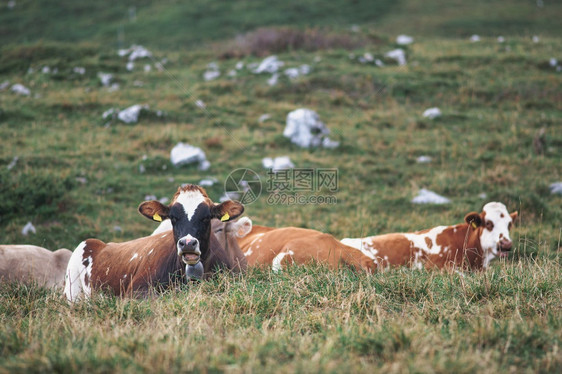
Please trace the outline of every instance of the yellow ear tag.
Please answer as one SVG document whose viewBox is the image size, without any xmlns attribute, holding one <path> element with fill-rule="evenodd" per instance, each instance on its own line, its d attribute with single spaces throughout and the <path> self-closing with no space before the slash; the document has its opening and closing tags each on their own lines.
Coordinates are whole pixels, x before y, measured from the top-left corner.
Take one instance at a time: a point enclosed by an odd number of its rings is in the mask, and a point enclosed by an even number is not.
<svg viewBox="0 0 562 374">
<path fill-rule="evenodd" d="M 478 227 L 477 224 L 473 221 L 471 224 L 474 229 L 478 229 L 476 228 Z"/>
<path fill-rule="evenodd" d="M 158 215 L 160 214 L 156 213 L 153 216 L 153 220 L 160 222 L 162 221 L 162 218 Z"/>
<path fill-rule="evenodd" d="M 224 222 L 225 221 L 229 220 L 230 217 L 228 213 L 225 213 L 221 218 L 220 220 Z"/>
</svg>

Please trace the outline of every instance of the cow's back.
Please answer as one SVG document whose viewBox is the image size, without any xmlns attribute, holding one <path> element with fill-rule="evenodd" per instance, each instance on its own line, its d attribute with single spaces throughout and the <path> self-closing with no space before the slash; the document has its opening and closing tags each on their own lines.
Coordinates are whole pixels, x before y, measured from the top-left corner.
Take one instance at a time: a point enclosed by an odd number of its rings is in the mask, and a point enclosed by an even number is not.
<svg viewBox="0 0 562 374">
<path fill-rule="evenodd" d="M 67 249 L 62 249 L 52 252 L 44 248 L 32 245 L 0 245 L 0 279 L 4 281 L 13 282 L 20 282 L 26 284 L 35 284 L 48 287 L 61 286 L 64 284 L 64 274 L 71 252 Z"/>
</svg>

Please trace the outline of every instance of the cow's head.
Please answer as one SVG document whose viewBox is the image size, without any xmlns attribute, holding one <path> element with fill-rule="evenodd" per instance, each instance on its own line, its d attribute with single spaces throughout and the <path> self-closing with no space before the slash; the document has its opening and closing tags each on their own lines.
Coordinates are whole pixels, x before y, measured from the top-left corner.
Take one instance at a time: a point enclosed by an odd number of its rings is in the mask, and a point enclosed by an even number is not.
<svg viewBox="0 0 562 374">
<path fill-rule="evenodd" d="M 226 251 L 232 246 L 238 245 L 236 239 L 244 237 L 250 233 L 252 229 L 252 222 L 250 218 L 246 217 L 243 217 L 235 221 L 228 222 L 224 222 L 217 220 L 212 220 L 212 231 L 216 236 L 219 241 Z"/>
<path fill-rule="evenodd" d="M 516 212 L 509 214 L 504 204 L 497 202 L 489 202 L 483 208 L 483 212 L 479 214 L 474 212 L 467 214 L 465 220 L 472 228 L 479 231 L 480 239 L 480 243 L 484 253 L 484 258 L 492 258 L 498 256 L 502 257 L 507 255 L 507 251 L 511 251 L 512 243 L 509 233 L 513 223 L 519 214 Z"/>
<path fill-rule="evenodd" d="M 139 207 L 139 212 L 150 219 L 159 222 L 166 219 L 170 219 L 178 254 L 185 263 L 192 265 L 197 263 L 208 255 L 211 230 L 211 219 L 216 218 L 222 221 L 228 221 L 237 217 L 244 212 L 243 204 L 230 200 L 217 204 L 213 203 L 203 188 L 195 185 L 186 185 L 179 188 L 168 207 L 155 200 L 142 202 Z"/>
</svg>

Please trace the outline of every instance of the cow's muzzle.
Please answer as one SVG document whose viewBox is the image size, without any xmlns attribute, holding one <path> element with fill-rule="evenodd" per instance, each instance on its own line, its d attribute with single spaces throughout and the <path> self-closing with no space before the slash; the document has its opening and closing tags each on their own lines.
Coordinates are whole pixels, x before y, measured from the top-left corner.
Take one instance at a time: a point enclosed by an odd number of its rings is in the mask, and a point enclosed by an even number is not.
<svg viewBox="0 0 562 374">
<path fill-rule="evenodd" d="M 195 238 L 189 236 L 179 239 L 177 244 L 178 254 L 182 259 L 183 262 L 189 265 L 193 265 L 197 264 L 200 260 L 201 253 L 199 246 L 199 241 Z"/>
<path fill-rule="evenodd" d="M 499 243 L 498 244 L 498 249 L 499 249 L 498 253 L 499 257 L 507 257 L 508 253 L 507 252 L 511 251 L 512 245 L 512 241 L 508 239 L 505 238 L 501 238 Z"/>
</svg>

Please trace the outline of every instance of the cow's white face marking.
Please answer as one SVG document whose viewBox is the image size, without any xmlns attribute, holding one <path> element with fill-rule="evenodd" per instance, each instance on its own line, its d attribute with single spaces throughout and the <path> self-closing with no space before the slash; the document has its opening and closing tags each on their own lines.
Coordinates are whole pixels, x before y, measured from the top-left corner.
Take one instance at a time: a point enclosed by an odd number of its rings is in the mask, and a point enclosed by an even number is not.
<svg viewBox="0 0 562 374">
<path fill-rule="evenodd" d="M 206 199 L 200 191 L 196 190 L 197 191 L 189 190 L 180 192 L 179 196 L 177 197 L 176 202 L 182 205 L 187 217 L 190 221 L 200 204 L 205 203 Z"/>
<path fill-rule="evenodd" d="M 484 252 L 484 266 L 486 267 L 491 259 L 498 255 L 499 245 L 502 238 L 506 240 L 511 241 L 509 234 L 509 225 L 513 221 L 504 204 L 497 202 L 492 202 L 485 205 L 483 209 L 485 213 L 485 222 L 481 223 L 484 227 L 481 234 L 480 239 L 481 246 Z M 491 231 L 485 226 L 489 220 L 493 225 L 493 229 Z"/>
<path fill-rule="evenodd" d="M 272 264 L 272 268 L 273 272 L 279 272 L 282 268 L 281 263 L 283 259 L 286 255 L 290 255 L 290 256 L 294 255 L 294 252 L 290 250 L 289 251 L 280 253 L 273 259 Z"/>
<path fill-rule="evenodd" d="M 411 246 L 418 248 L 429 254 L 439 254 L 443 249 L 441 246 L 437 245 L 437 236 L 441 234 L 449 226 L 438 226 L 425 233 L 421 234 L 408 233 L 402 234 L 411 242 Z M 432 244 L 430 249 L 427 243 L 428 241 Z"/>
</svg>

